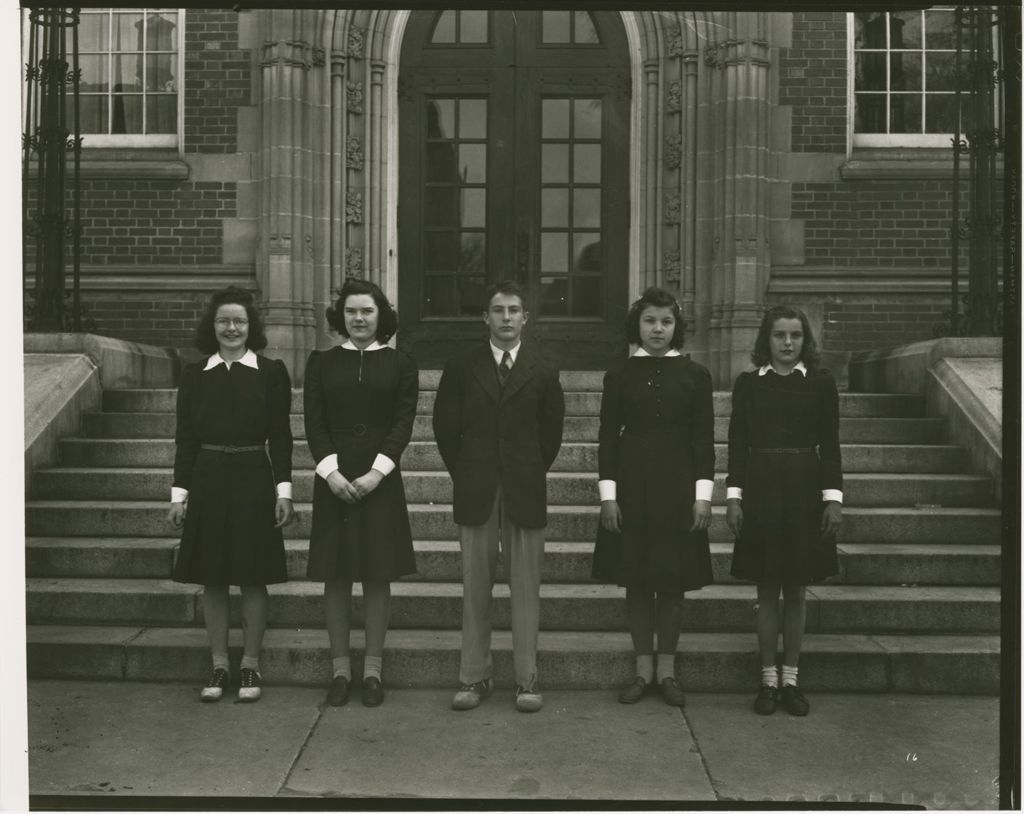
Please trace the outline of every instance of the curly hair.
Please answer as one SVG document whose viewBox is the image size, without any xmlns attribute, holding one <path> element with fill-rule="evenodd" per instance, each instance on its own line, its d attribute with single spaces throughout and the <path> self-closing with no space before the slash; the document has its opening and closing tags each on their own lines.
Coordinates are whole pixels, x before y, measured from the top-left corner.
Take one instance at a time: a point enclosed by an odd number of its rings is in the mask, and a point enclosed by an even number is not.
<svg viewBox="0 0 1024 814">
<path fill-rule="evenodd" d="M 255 351 L 266 349 L 268 343 L 262 319 L 252 294 L 248 291 L 235 286 L 231 286 L 213 293 L 196 327 L 194 341 L 194 346 L 204 353 L 212 354 L 218 351 L 220 346 L 215 333 L 214 322 L 219 306 L 233 304 L 241 305 L 245 308 L 249 322 L 246 347 Z"/>
<path fill-rule="evenodd" d="M 398 314 L 378 285 L 370 281 L 356 278 L 348 278 L 338 292 L 338 298 L 332 306 L 328 306 L 325 313 L 329 325 L 342 337 L 348 338 L 349 334 L 345 328 L 344 311 L 345 302 L 349 296 L 364 295 L 371 296 L 378 310 L 378 319 L 376 339 L 381 344 L 387 343 L 398 330 Z"/>
<path fill-rule="evenodd" d="M 682 348 L 684 340 L 685 324 L 678 304 L 674 297 L 668 291 L 653 285 L 644 291 L 639 298 L 630 307 L 625 320 L 625 330 L 627 341 L 632 344 L 641 345 L 640 332 L 640 318 L 643 310 L 648 307 L 663 307 L 670 308 L 675 321 L 675 327 L 672 338 L 669 343 L 669 347 L 677 350 Z"/>
<path fill-rule="evenodd" d="M 770 363 L 772 359 L 769 341 L 771 332 L 775 322 L 780 319 L 800 319 L 803 333 L 803 342 L 800 359 L 808 369 L 812 369 L 820 365 L 820 352 L 807 316 L 801 309 L 786 305 L 777 305 L 768 309 L 763 317 L 751 356 L 752 363 L 759 368 Z"/>
</svg>

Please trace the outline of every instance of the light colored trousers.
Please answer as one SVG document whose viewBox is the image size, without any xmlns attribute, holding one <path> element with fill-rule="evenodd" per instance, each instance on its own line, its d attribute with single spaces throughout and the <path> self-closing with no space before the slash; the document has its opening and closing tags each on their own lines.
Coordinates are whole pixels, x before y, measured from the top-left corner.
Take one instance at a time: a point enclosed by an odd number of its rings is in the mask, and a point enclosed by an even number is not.
<svg viewBox="0 0 1024 814">
<path fill-rule="evenodd" d="M 514 668 L 516 683 L 525 689 L 533 689 L 536 681 L 536 655 L 539 621 L 540 577 L 543 558 L 545 529 L 522 529 L 512 523 L 504 509 L 499 488 L 489 519 L 484 525 L 459 527 L 463 574 L 463 613 L 460 682 L 467 685 L 493 676 L 491 648 L 491 602 L 500 549 L 507 561 L 511 596 L 511 616 Z"/>
</svg>

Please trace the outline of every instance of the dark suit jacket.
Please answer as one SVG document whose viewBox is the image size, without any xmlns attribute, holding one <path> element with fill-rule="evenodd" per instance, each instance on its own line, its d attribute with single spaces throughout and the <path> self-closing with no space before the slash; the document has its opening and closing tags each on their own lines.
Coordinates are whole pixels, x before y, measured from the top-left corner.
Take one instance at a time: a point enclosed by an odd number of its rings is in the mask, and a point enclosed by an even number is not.
<svg viewBox="0 0 1024 814">
<path fill-rule="evenodd" d="M 502 392 L 489 342 L 484 343 L 448 361 L 439 384 L 433 414 L 434 435 L 441 455 L 454 483 L 454 521 L 461 525 L 481 525 L 487 521 L 500 483 L 506 508 L 513 523 L 521 528 L 543 528 L 547 524 L 546 474 L 560 449 L 564 415 L 564 399 L 557 371 L 524 341 Z"/>
</svg>

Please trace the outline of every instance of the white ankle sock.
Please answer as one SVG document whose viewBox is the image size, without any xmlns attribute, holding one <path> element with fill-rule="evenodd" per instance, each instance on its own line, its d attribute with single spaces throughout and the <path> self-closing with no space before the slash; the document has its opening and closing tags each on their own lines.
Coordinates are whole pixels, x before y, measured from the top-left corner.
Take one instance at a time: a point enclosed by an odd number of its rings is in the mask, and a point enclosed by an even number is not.
<svg viewBox="0 0 1024 814">
<path fill-rule="evenodd" d="M 259 672 L 259 662 L 258 657 L 252 656 L 247 656 L 243 655 L 240 665 L 240 669 L 250 669 Z"/>
<path fill-rule="evenodd" d="M 365 656 L 364 661 L 363 679 L 371 677 L 381 678 L 382 664 L 382 656 Z"/>
<path fill-rule="evenodd" d="M 761 671 L 761 683 L 763 686 L 778 687 L 779 679 L 777 669 L 775 665 L 771 665 L 769 666 L 762 666 Z"/>
<path fill-rule="evenodd" d="M 342 676 L 351 681 L 351 656 L 333 657 L 332 659 L 333 679 Z"/>
<path fill-rule="evenodd" d="M 674 678 L 675 674 L 674 667 L 675 655 L 659 653 L 657 663 L 657 680 L 659 684 L 666 678 Z"/>
<path fill-rule="evenodd" d="M 639 655 L 636 656 L 636 676 L 643 678 L 649 685 L 654 677 L 654 658 L 653 654 L 647 654 Z"/>
<path fill-rule="evenodd" d="M 213 655 L 212 659 L 213 669 L 224 669 L 225 671 L 229 671 L 229 660 L 227 655 Z"/>
<path fill-rule="evenodd" d="M 789 666 L 784 664 L 781 668 L 782 685 L 783 687 L 792 685 L 796 687 L 797 683 L 798 666 Z"/>
</svg>

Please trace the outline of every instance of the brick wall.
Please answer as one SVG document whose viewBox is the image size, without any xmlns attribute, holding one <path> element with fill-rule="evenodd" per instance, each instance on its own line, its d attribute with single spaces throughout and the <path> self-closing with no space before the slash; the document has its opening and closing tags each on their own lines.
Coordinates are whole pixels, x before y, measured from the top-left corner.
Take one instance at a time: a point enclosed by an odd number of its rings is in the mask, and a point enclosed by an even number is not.
<svg viewBox="0 0 1024 814">
<path fill-rule="evenodd" d="M 791 151 L 796 152 L 845 152 L 847 135 L 847 22 L 845 13 L 836 11 L 793 12 L 792 48 L 782 50 L 779 59 L 779 104 L 790 106 L 792 111 L 792 132 Z"/>
<path fill-rule="evenodd" d="M 868 303 L 825 302 L 822 346 L 828 350 L 849 351 L 875 350 L 912 342 L 933 339 L 937 336 L 936 328 L 946 322 L 950 303 L 938 301 L 938 297 L 924 297 L 916 301 Z"/>
<path fill-rule="evenodd" d="M 230 10 L 189 9 L 186 13 L 185 34 L 185 92 L 184 139 L 186 152 L 219 153 L 237 152 L 237 108 L 250 104 L 252 64 L 249 51 L 238 49 L 238 14 Z"/>
<path fill-rule="evenodd" d="M 96 327 L 92 332 L 107 336 L 163 347 L 187 348 L 192 345 L 195 327 L 209 297 L 209 292 L 129 293 L 95 291 L 84 292 L 82 298 L 86 318 L 95 322 Z"/>
</svg>

